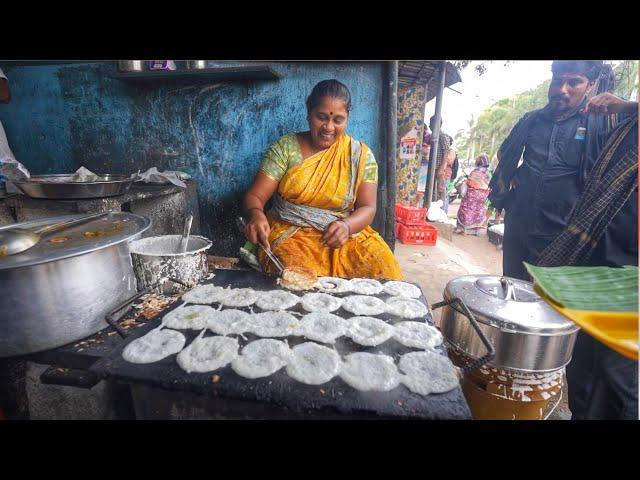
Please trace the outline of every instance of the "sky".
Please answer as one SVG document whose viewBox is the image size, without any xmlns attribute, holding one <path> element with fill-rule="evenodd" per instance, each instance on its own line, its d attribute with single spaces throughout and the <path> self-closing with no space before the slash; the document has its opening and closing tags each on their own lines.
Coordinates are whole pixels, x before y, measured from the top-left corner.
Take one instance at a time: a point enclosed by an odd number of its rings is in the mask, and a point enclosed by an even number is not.
<svg viewBox="0 0 640 480">
<path fill-rule="evenodd" d="M 459 94 L 449 88 L 445 88 L 442 105 L 443 131 L 455 137 L 459 129 L 468 129 L 468 122 L 473 114 L 475 118 L 486 108 L 502 98 L 526 91 L 535 87 L 546 80 L 551 78 L 551 61 L 513 61 L 506 65 L 504 60 L 485 61 L 486 72 L 479 76 L 474 67 L 483 62 L 473 61 L 459 73 L 463 81 L 450 86 Z M 426 106 L 425 111 L 426 123 L 434 113 L 436 100 L 432 99 Z"/>
</svg>

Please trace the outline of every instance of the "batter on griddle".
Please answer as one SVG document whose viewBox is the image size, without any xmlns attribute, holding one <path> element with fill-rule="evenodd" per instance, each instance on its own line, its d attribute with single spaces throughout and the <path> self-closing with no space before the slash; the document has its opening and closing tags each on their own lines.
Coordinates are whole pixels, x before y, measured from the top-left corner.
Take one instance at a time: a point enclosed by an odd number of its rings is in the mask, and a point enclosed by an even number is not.
<svg viewBox="0 0 640 480">
<path fill-rule="evenodd" d="M 251 379 L 266 377 L 271 375 L 285 366 L 289 361 L 291 354 L 291 350 L 285 342 L 279 340 L 269 339 L 260 339 L 249 343 L 243 349 L 238 357 L 234 359 L 231 365 L 232 369 L 240 376 Z"/>
<path fill-rule="evenodd" d="M 181 351 L 185 344 L 186 340 L 183 334 L 174 330 L 159 328 L 152 330 L 145 335 L 134 340 L 125 347 L 122 354 L 123 359 L 131 363 L 135 363 L 144 364 L 157 362 L 171 355 Z"/>
</svg>

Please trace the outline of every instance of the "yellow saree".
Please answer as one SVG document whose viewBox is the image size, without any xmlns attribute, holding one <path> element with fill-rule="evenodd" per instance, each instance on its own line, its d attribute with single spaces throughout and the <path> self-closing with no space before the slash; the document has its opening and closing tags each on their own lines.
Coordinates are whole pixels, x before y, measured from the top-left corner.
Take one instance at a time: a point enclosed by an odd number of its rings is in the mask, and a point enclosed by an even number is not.
<svg viewBox="0 0 640 480">
<path fill-rule="evenodd" d="M 320 276 L 337 276 L 345 278 L 358 278 L 402 279 L 402 274 L 399 265 L 392 252 L 379 234 L 369 226 L 350 237 L 344 245 L 336 249 L 323 245 L 321 239 L 324 232 L 312 227 L 302 227 L 277 219 L 271 212 L 267 214 L 271 230 L 269 239 L 272 249 L 285 266 L 302 266 L 312 269 Z M 346 217 L 353 208 L 355 201 L 355 193 L 363 180 L 368 149 L 362 142 L 357 172 L 352 167 L 351 148 L 352 138 L 343 134 L 331 147 L 315 154 L 288 168 L 280 180 L 276 195 L 293 204 L 313 207 L 333 212 L 340 217 Z M 260 249 L 258 257 L 265 270 L 273 272 L 275 268 Z"/>
</svg>

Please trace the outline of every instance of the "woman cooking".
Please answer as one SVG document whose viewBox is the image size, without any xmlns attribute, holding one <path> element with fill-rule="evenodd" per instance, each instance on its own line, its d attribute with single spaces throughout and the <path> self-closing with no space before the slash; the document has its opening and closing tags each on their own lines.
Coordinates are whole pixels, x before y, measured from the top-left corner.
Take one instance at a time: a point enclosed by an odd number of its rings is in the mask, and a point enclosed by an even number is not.
<svg viewBox="0 0 640 480">
<path fill-rule="evenodd" d="M 263 158 L 260 169 L 244 198 L 244 209 L 249 221 L 244 232 L 252 243 L 260 243 L 274 252 L 285 266 L 307 267 L 320 276 L 334 276 L 346 278 L 368 278 L 401 279 L 402 275 L 398 263 L 390 249 L 379 234 L 370 227 L 376 212 L 377 180 L 377 164 L 371 151 L 365 144 L 352 138 L 345 132 L 351 108 L 351 95 L 347 87 L 337 80 L 323 80 L 314 87 L 306 102 L 309 131 L 286 135 L 272 144 Z M 275 271 L 275 267 L 260 250 L 258 258 L 266 271 Z M 273 207 L 265 214 L 264 206 L 273 195 Z"/>
</svg>

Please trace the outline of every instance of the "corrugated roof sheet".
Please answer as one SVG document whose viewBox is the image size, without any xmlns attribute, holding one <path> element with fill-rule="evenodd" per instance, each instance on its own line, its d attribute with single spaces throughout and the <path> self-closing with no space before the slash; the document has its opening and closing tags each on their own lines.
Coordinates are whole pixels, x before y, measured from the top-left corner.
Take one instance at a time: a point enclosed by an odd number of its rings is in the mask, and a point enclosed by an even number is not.
<svg viewBox="0 0 640 480">
<path fill-rule="evenodd" d="M 437 88 L 439 66 L 441 61 L 437 60 L 427 60 L 425 61 L 399 61 L 398 84 L 400 88 L 428 84 L 427 102 L 435 97 Z M 445 87 L 447 87 L 462 81 L 459 73 L 455 66 L 449 62 L 447 62 L 446 70 Z"/>
</svg>

